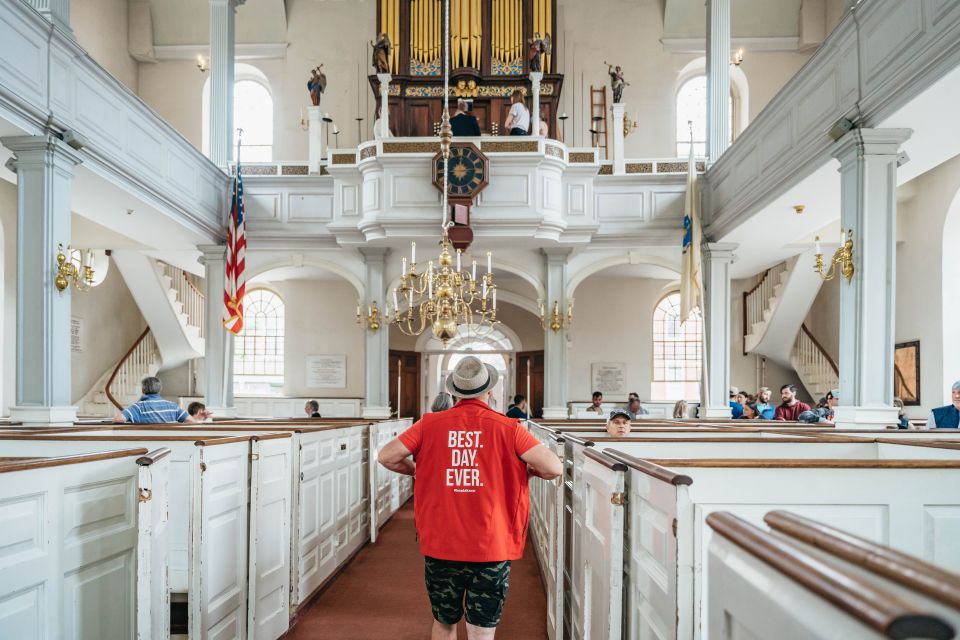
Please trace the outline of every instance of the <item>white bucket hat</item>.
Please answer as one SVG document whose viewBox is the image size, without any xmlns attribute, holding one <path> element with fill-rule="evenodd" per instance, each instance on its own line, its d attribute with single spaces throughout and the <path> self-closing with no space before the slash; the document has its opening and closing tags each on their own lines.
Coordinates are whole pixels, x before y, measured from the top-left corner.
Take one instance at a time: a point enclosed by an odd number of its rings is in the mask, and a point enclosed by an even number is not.
<svg viewBox="0 0 960 640">
<path fill-rule="evenodd" d="M 497 370 L 492 366 L 484 363 L 478 358 L 474 356 L 467 356 L 458 362 L 452 373 L 448 377 L 445 384 L 446 390 L 452 395 L 461 399 L 467 399 L 479 397 L 483 395 L 497 384 L 499 377 Z"/>
</svg>

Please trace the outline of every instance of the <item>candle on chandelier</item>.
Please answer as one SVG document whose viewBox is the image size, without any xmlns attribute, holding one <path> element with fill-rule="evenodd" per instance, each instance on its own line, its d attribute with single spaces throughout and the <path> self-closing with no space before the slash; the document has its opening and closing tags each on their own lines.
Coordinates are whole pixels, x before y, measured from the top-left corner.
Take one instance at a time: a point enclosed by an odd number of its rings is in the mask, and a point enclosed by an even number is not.
<svg viewBox="0 0 960 640">
<path fill-rule="evenodd" d="M 472 280 L 476 282 L 477 276 L 476 278 L 477 263 L 475 259 L 472 262 Z"/>
<path fill-rule="evenodd" d="M 841 234 L 841 246 L 845 245 L 847 236 L 846 231 L 842 231 Z"/>
<path fill-rule="evenodd" d="M 430 261 L 428 265 L 428 298 L 432 300 L 433 282 L 433 261 Z"/>
<path fill-rule="evenodd" d="M 406 276 L 407 270 L 407 261 L 406 257 L 402 257 L 402 275 Z"/>
<path fill-rule="evenodd" d="M 497 290 L 498 289 L 494 288 L 492 294 L 493 309 L 496 310 L 497 304 Z"/>
<path fill-rule="evenodd" d="M 356 313 L 357 317 L 360 317 L 361 315 L 361 304 L 359 300 L 358 300 L 356 309 Z"/>
<path fill-rule="evenodd" d="M 394 287 L 393 290 L 393 298 L 394 308 L 398 310 L 399 310 L 397 291 L 396 287 Z"/>
<path fill-rule="evenodd" d="M 457 272 L 460 272 L 461 268 L 461 253 L 462 253 L 461 249 L 456 249 L 457 257 L 456 268 Z"/>
<path fill-rule="evenodd" d="M 486 279 L 482 279 L 482 298 L 485 299 L 487 295 L 487 284 Z"/>
<path fill-rule="evenodd" d="M 487 274 L 492 273 L 492 252 L 487 252 Z"/>
<path fill-rule="evenodd" d="M 411 246 L 411 263 L 415 264 L 416 262 L 415 252 L 416 250 L 416 243 L 412 241 Z"/>
<path fill-rule="evenodd" d="M 815 253 L 820 254 L 822 253 L 821 248 L 820 237 L 816 235 L 815 242 Z"/>
<path fill-rule="evenodd" d="M 412 313 L 413 301 L 413 290 L 411 289 L 409 290 L 408 291 L 408 312 Z"/>
</svg>

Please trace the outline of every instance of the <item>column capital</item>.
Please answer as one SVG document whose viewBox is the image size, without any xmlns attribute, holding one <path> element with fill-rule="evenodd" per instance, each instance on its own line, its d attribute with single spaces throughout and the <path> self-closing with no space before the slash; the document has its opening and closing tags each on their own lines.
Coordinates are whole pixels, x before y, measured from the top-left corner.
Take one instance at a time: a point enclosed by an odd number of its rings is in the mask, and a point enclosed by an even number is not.
<svg viewBox="0 0 960 640">
<path fill-rule="evenodd" d="M 543 72 L 530 72 L 529 76 L 531 80 L 531 82 L 538 86 L 539 86 L 542 80 L 543 76 Z"/>
<path fill-rule="evenodd" d="M 360 247 L 358 250 L 364 258 L 364 262 L 368 265 L 375 264 L 383 264 L 390 251 L 389 247 Z"/>
<path fill-rule="evenodd" d="M 540 250 L 547 259 L 548 264 L 565 264 L 573 249 L 569 247 L 547 247 Z"/>
<path fill-rule="evenodd" d="M 838 140 L 831 150 L 831 155 L 843 163 L 849 161 L 852 157 L 868 155 L 897 155 L 902 144 L 912 136 L 912 129 L 882 129 L 860 128 L 851 130 Z"/>
<path fill-rule="evenodd" d="M 0 138 L 0 143 L 14 153 L 13 164 L 15 168 L 20 165 L 34 163 L 46 154 L 52 154 L 55 160 L 61 161 L 64 165 L 75 166 L 80 164 L 84 161 L 78 152 L 51 133 L 41 135 L 31 136 L 12 136 Z"/>
<path fill-rule="evenodd" d="M 200 264 L 207 265 L 216 262 L 225 262 L 227 246 L 225 245 L 214 244 L 216 245 L 198 245 L 197 248 L 202 254 L 199 260 Z"/>
<path fill-rule="evenodd" d="M 382 88 L 387 86 L 392 80 L 392 75 L 388 73 L 378 73 L 377 76 L 378 80 L 380 83 Z"/>
<path fill-rule="evenodd" d="M 219 7 L 228 6 L 235 9 L 244 4 L 245 4 L 246 0 L 209 0 L 209 5 Z"/>
<path fill-rule="evenodd" d="M 739 246 L 737 243 L 704 243 L 702 246 L 702 251 L 705 258 L 714 261 L 723 261 L 731 263 L 736 262 L 736 254 L 734 253 Z"/>
</svg>

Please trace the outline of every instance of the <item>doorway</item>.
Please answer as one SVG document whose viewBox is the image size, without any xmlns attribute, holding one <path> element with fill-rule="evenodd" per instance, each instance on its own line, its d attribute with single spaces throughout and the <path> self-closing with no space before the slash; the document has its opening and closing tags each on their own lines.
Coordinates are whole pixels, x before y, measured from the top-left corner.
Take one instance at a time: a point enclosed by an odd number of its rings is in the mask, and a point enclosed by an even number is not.
<svg viewBox="0 0 960 640">
<path fill-rule="evenodd" d="M 527 396 L 530 418 L 542 418 L 544 381 L 544 351 L 521 351 L 516 354 L 516 368 L 515 377 L 517 393 Z"/>
<path fill-rule="evenodd" d="M 392 411 L 398 411 L 398 390 L 399 392 L 399 408 L 398 417 L 413 417 L 416 421 L 420 416 L 419 398 L 420 394 L 420 354 L 416 352 L 389 350 L 389 384 L 390 406 Z"/>
</svg>

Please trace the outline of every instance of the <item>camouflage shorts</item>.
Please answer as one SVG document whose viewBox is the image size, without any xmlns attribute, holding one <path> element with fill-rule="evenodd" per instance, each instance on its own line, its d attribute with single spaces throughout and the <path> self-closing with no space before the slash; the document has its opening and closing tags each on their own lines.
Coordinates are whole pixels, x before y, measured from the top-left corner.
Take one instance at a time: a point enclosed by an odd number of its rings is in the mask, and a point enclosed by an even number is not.
<svg viewBox="0 0 960 640">
<path fill-rule="evenodd" d="M 493 562 L 466 562 L 442 560 L 425 557 L 425 580 L 434 618 L 444 624 L 456 624 L 466 611 L 466 620 L 473 626 L 490 628 L 496 627 L 500 620 L 506 595 L 508 591 L 511 561 Z"/>
</svg>

